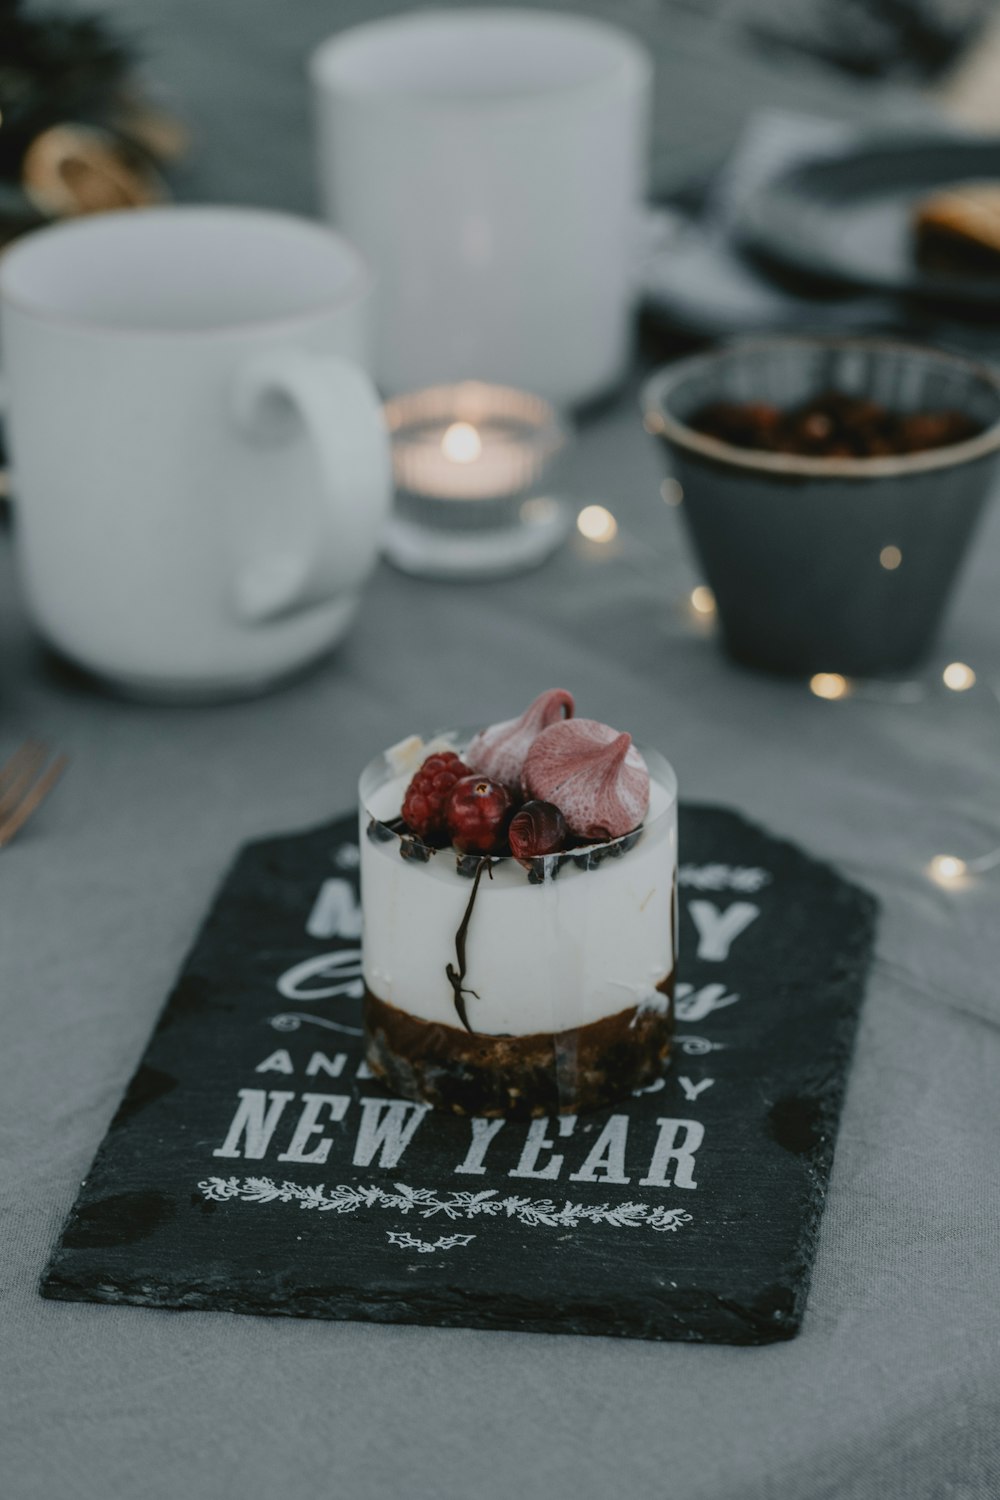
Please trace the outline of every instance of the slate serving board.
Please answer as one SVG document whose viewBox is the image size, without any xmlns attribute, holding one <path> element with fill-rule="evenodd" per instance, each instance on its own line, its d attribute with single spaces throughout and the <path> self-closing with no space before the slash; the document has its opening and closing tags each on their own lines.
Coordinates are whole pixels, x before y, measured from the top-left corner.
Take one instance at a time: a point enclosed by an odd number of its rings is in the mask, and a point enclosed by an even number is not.
<svg viewBox="0 0 1000 1500">
<path fill-rule="evenodd" d="M 219 892 L 76 1202 L 40 1286 L 46 1297 L 161 1307 L 751 1344 L 792 1337 L 800 1327 L 874 928 L 875 900 L 825 866 L 725 809 L 689 805 L 681 808 L 681 948 L 677 1042 L 672 1069 L 655 1087 L 597 1114 L 520 1123 L 445 1117 L 393 1098 L 366 1074 L 361 1033 L 356 824 L 350 816 L 314 831 L 250 844 L 240 853 Z"/>
</svg>

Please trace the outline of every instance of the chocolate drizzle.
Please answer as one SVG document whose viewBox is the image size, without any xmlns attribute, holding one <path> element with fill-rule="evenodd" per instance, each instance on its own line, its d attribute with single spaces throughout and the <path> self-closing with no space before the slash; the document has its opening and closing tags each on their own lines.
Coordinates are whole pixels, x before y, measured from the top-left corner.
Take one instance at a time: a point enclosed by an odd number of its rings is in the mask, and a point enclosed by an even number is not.
<svg viewBox="0 0 1000 1500">
<path fill-rule="evenodd" d="M 399 835 L 399 830 L 402 826 L 402 819 L 395 819 L 387 823 L 370 816 L 367 828 L 367 837 L 374 843 L 386 843 L 390 842 Z"/>
<path fill-rule="evenodd" d="M 479 999 L 477 992 L 463 987 L 467 964 L 466 943 L 469 926 L 483 872 L 491 872 L 492 860 L 487 856 L 480 858 L 469 898 L 462 921 L 456 933 L 455 944 L 458 966 L 448 963 L 445 972 L 453 991 L 455 1009 L 466 1031 L 470 1033 L 474 1030 L 469 1023 L 464 999 L 466 992 Z"/>
<path fill-rule="evenodd" d="M 371 817 L 367 826 L 367 836 L 372 843 L 385 843 L 398 842 L 398 852 L 403 859 L 426 864 L 437 851 L 435 847 L 426 843 L 410 832 L 404 820 L 400 816 L 384 822 Z"/>
</svg>

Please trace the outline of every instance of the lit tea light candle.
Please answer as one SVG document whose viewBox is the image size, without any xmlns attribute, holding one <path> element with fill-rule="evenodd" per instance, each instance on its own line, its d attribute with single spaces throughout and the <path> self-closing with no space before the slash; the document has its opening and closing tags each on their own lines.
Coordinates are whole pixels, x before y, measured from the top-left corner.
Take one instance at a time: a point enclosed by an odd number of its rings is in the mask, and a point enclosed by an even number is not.
<svg viewBox="0 0 1000 1500">
<path fill-rule="evenodd" d="M 464 382 L 458 385 L 436 387 L 391 399 L 383 408 L 392 441 L 394 475 L 398 487 L 413 494 L 450 501 L 477 501 L 521 495 L 536 482 L 549 461 L 565 442 L 566 433 L 549 403 L 529 393 L 478 382 Z"/>
<path fill-rule="evenodd" d="M 458 384 L 434 387 L 390 399 L 383 410 L 391 438 L 396 504 L 385 547 L 388 558 L 407 571 L 434 576 L 480 576 L 508 571 L 537 562 L 564 538 L 569 523 L 564 505 L 539 491 L 553 458 L 563 448 L 568 435 L 551 404 L 529 392 L 469 380 Z"/>
</svg>

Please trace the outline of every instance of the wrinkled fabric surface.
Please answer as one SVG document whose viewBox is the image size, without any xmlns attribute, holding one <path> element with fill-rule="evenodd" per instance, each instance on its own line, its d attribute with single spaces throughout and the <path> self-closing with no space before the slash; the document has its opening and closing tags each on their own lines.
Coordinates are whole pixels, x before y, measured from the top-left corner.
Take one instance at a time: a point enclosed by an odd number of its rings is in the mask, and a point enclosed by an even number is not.
<svg viewBox="0 0 1000 1500">
<path fill-rule="evenodd" d="M 104 697 L 42 657 L 26 626 L 7 543 L 0 543 L 0 760 L 30 734 L 70 753 L 73 765 L 56 795 L 0 860 L 0 1490 L 5 1500 L 154 1500 L 190 1497 L 494 1500 L 601 1500 L 619 1494 L 705 1500 L 986 1500 L 1000 1493 L 1000 1191 L 996 1166 L 1000 1121 L 1000 870 L 948 892 L 928 881 L 924 866 L 937 851 L 977 857 L 1000 845 L 1000 511 L 990 511 L 917 702 L 815 700 L 803 687 L 731 668 L 684 606 L 696 581 L 677 513 L 659 499 L 660 462 L 630 392 L 584 426 L 571 466 L 575 501 L 608 504 L 622 524 L 615 546 L 572 545 L 538 573 L 492 586 L 430 585 L 380 571 L 349 641 L 319 670 L 260 701 L 201 710 L 142 707 Z M 841 867 L 882 899 L 879 954 L 861 1022 L 805 1326 L 793 1343 L 749 1349 L 255 1318 L 44 1302 L 35 1291 L 39 1273 L 145 1043 L 179 962 L 235 847 L 250 837 L 314 824 L 353 804 L 358 768 L 374 751 L 416 729 L 510 717 L 544 686 L 568 686 L 589 711 L 668 753 L 686 797 L 730 804 Z M 307 208 L 308 142 L 300 57 L 333 24 L 390 6 L 340 5 L 131 0 L 115 9 L 150 50 L 151 69 L 196 128 L 190 193 Z M 678 177 L 717 151 L 742 98 L 832 109 L 830 88 L 805 68 L 725 74 L 726 60 L 692 12 L 631 0 L 614 12 L 657 35 L 664 107 L 656 161 Z M 975 691 L 951 695 L 940 686 L 940 666 L 959 658 L 980 674 Z"/>
</svg>

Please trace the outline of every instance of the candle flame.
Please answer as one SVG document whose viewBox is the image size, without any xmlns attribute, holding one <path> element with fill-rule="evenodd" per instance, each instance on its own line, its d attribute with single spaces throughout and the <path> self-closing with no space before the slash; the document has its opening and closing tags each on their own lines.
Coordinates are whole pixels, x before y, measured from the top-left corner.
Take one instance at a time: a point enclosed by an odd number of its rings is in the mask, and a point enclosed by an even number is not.
<svg viewBox="0 0 1000 1500">
<path fill-rule="evenodd" d="M 482 451 L 482 442 L 479 432 L 471 423 L 460 421 L 451 424 L 446 430 L 441 440 L 441 451 L 446 458 L 455 463 L 466 464 L 474 462 L 480 458 Z"/>
</svg>

